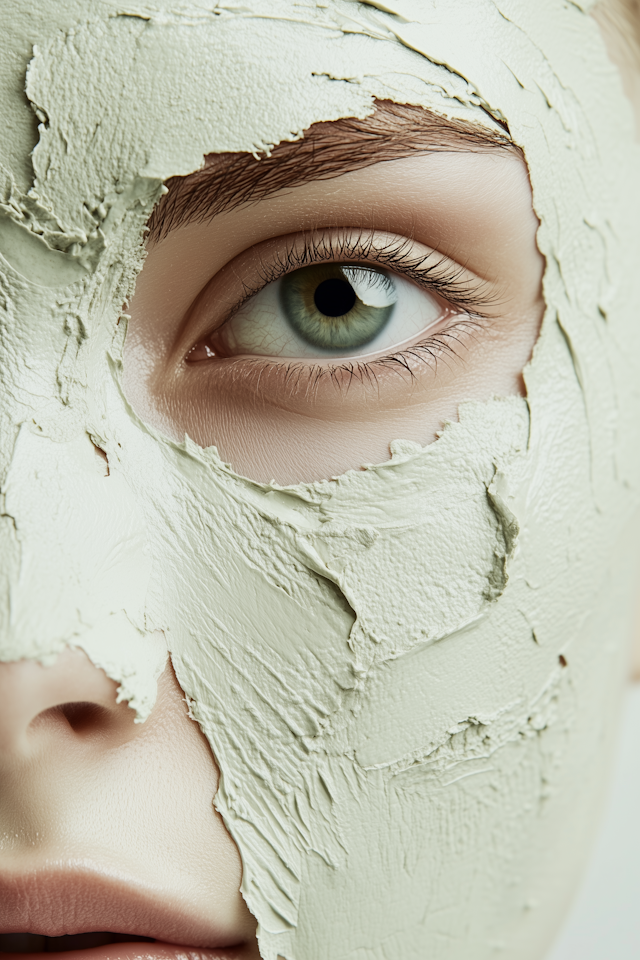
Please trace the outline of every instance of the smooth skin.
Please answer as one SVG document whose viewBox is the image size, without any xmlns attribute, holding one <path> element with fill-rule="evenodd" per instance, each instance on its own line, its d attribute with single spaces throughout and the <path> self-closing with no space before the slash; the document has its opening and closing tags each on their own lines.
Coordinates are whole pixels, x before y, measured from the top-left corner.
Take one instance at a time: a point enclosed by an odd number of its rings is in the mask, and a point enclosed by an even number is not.
<svg viewBox="0 0 640 960">
<path fill-rule="evenodd" d="M 209 223 L 182 226 L 150 248 L 129 311 L 131 317 L 125 355 L 125 392 L 141 417 L 178 439 L 186 432 L 202 446 L 215 445 L 238 472 L 257 480 L 290 483 L 325 479 L 389 457 L 389 443 L 398 438 L 430 443 L 447 420 L 456 418 L 460 399 L 478 399 L 523 392 L 521 373 L 532 352 L 544 310 L 541 283 L 544 264 L 535 242 L 538 221 L 532 210 L 530 186 L 524 161 L 515 153 L 439 153 L 386 162 L 329 180 L 297 187 L 260 202 L 224 213 Z M 452 330 L 434 356 L 404 366 L 370 364 L 393 351 L 359 357 L 373 373 L 360 379 L 335 371 L 341 358 L 300 361 L 286 383 L 282 374 L 293 366 L 290 359 L 281 357 L 185 362 L 190 349 L 218 323 L 225 310 L 241 301 L 243 289 L 273 263 L 279 263 L 293 242 L 303 248 L 305 230 L 326 244 L 333 235 L 353 243 L 360 236 L 382 250 L 391 238 L 402 238 L 408 258 L 416 258 L 436 248 L 433 258 L 479 296 L 483 319 L 472 320 L 460 309 L 436 327 L 436 334 Z M 314 378 L 317 366 L 334 371 L 334 377 Z M 354 262 L 377 262 L 357 255 Z"/>
<path fill-rule="evenodd" d="M 127 932 L 190 945 L 242 944 L 237 960 L 258 957 L 254 921 L 240 896 L 241 866 L 239 855 L 212 803 L 218 785 L 218 770 L 199 726 L 189 718 L 187 705 L 170 664 L 159 681 L 157 701 L 149 719 L 139 725 L 127 703 L 116 703 L 117 686 L 79 650 L 67 650 L 48 668 L 32 661 L 0 664 L 0 881 L 0 922 L 16 898 L 19 908 L 36 917 L 41 905 L 37 896 L 17 881 L 13 889 L 10 877 L 50 872 L 55 895 L 64 890 L 69 874 L 82 874 L 81 889 L 62 894 L 75 899 L 75 913 L 81 923 L 86 913 L 90 929 L 119 931 Z M 127 902 L 142 896 L 135 931 L 122 908 L 117 890 L 124 891 Z M 92 902 L 97 896 L 110 902 L 103 923 L 92 922 Z M 161 921 L 146 907 L 146 900 L 161 906 Z M 54 937 L 68 931 L 50 930 Z M 47 905 L 53 916 L 59 907 Z"/>
<path fill-rule="evenodd" d="M 216 443 L 238 471 L 259 479 L 287 482 L 318 479 L 388 458 L 388 443 L 399 436 L 429 443 L 462 399 L 523 392 L 521 374 L 534 346 L 543 310 L 540 289 L 542 262 L 535 246 L 536 223 L 526 170 L 518 157 L 477 154 L 413 157 L 298 188 L 247 208 L 228 212 L 209 224 L 181 228 L 151 249 L 136 288 L 125 363 L 127 392 L 140 415 L 178 437 L 185 429 L 201 444 Z M 57 869 L 72 875 L 86 870 L 89 893 L 92 879 L 111 875 L 124 891 L 146 890 L 160 902 L 171 902 L 182 918 L 176 937 L 203 946 L 221 934 L 240 945 L 238 956 L 258 957 L 254 923 L 239 893 L 241 866 L 237 849 L 212 806 L 219 776 L 210 749 L 189 712 L 170 665 L 161 679 L 156 707 L 145 724 L 135 724 L 133 710 L 116 702 L 116 686 L 79 651 L 67 651 L 49 668 L 32 662 L 0 663 L 0 872 Z M 259 396 L 250 377 L 249 387 L 220 379 L 212 364 L 184 364 L 189 350 L 210 332 L 217 304 L 233 296 L 234 271 L 221 271 L 231 260 L 248 272 L 256 266 L 246 249 L 260 243 L 263 256 L 277 255 L 280 238 L 318 227 L 397 233 L 424 247 L 434 246 L 464 268 L 470 281 L 480 276 L 494 295 L 487 322 L 473 329 L 456 356 L 444 352 L 435 363 L 421 363 L 409 377 L 386 371 L 376 390 L 360 385 L 346 392 L 323 380 L 315 396 L 288 391 L 274 376 Z M 639 84 L 615 18 L 598 18 L 640 113 Z"/>
</svg>

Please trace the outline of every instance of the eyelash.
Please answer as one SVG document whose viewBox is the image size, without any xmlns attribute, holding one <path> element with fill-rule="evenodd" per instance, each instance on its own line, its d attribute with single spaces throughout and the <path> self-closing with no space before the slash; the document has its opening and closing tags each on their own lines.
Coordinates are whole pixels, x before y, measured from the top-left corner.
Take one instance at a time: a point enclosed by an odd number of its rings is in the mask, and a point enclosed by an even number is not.
<svg viewBox="0 0 640 960">
<path fill-rule="evenodd" d="M 375 232 L 345 236 L 306 234 L 301 248 L 293 242 L 283 256 L 260 263 L 255 284 L 245 284 L 242 298 L 217 326 L 217 331 L 230 322 L 243 305 L 270 283 L 297 269 L 322 262 L 374 262 L 403 275 L 428 292 L 436 292 L 451 305 L 464 313 L 438 333 L 401 351 L 369 361 L 345 362 L 323 365 L 296 361 L 292 363 L 272 362 L 264 358 L 242 359 L 243 377 L 247 372 L 247 366 L 256 368 L 254 372 L 261 381 L 269 373 L 275 373 L 283 386 L 299 390 L 303 375 L 307 380 L 306 389 L 313 391 L 328 377 L 338 389 L 347 389 L 354 381 L 375 386 L 378 372 L 390 368 L 415 380 L 415 374 L 411 367 L 412 360 L 435 365 L 444 353 L 459 359 L 460 336 L 463 332 L 470 337 L 490 319 L 481 309 L 497 304 L 496 296 L 486 294 L 487 282 L 479 279 L 471 283 L 463 278 L 464 269 L 442 257 L 429 264 L 436 251 L 422 256 L 410 255 L 411 241 L 406 238 L 395 238 L 381 247 L 375 243 Z"/>
<path fill-rule="evenodd" d="M 237 376 L 245 380 L 252 375 L 257 385 L 274 376 L 279 389 L 289 389 L 291 397 L 300 396 L 300 389 L 304 390 L 308 399 L 312 398 L 323 382 L 330 381 L 338 391 L 346 393 L 355 382 L 375 389 L 380 387 L 378 377 L 387 369 L 415 381 L 417 375 L 410 365 L 412 359 L 435 367 L 445 353 L 454 358 L 460 358 L 460 348 L 466 345 L 462 341 L 462 333 L 471 338 L 481 325 L 479 320 L 465 317 L 456 321 L 437 334 L 401 351 L 369 361 L 343 362 L 322 366 L 295 361 L 288 363 L 277 363 L 264 358 L 254 358 L 230 361 L 238 366 Z M 458 346 L 453 345 L 448 340 L 454 340 Z"/>
</svg>

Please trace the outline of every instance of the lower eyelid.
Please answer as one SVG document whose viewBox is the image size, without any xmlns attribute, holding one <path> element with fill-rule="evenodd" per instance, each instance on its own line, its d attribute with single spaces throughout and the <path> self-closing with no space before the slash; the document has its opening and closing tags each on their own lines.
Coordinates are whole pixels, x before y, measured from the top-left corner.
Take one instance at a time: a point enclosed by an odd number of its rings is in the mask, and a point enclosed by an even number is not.
<svg viewBox="0 0 640 960">
<path fill-rule="evenodd" d="M 292 397 L 304 396 L 305 404 L 314 402 L 325 385 L 335 390 L 343 400 L 349 391 L 354 397 L 360 389 L 380 400 L 381 381 L 405 385 L 419 379 L 421 373 L 436 369 L 439 362 L 453 359 L 463 362 L 476 334 L 485 324 L 484 319 L 458 314 L 448 317 L 446 325 L 428 338 L 418 338 L 404 349 L 368 358 L 364 357 L 321 364 L 293 359 L 276 360 L 268 357 L 246 356 L 229 358 L 216 372 L 224 378 L 231 373 L 234 383 L 241 382 L 250 393 L 259 392 L 262 397 L 280 396 L 282 392 Z"/>
</svg>

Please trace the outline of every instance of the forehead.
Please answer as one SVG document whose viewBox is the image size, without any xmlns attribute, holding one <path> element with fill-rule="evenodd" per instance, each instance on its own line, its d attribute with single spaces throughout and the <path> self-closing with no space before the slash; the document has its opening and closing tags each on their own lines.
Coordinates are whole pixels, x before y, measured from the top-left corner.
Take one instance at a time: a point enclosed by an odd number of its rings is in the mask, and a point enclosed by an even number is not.
<svg viewBox="0 0 640 960">
<path fill-rule="evenodd" d="M 471 121 L 493 135 L 507 133 L 524 151 L 531 175 L 541 251 L 563 261 L 557 292 L 565 286 L 591 310 L 600 295 L 604 233 L 585 228 L 585 207 L 593 224 L 610 223 L 619 216 L 630 222 L 630 208 L 623 198 L 625 178 L 635 181 L 632 161 L 623 159 L 619 146 L 625 126 L 631 129 L 614 67 L 607 64 L 597 26 L 579 5 L 550 2 L 542 9 L 501 12 L 494 0 L 450 0 L 445 4 L 421 0 L 395 0 L 393 5 L 332 0 L 325 3 L 257 0 L 240 12 L 225 5 L 159 2 L 133 4 L 124 15 L 116 5 L 96 1 L 81 9 L 50 4 L 11 20 L 17 34 L 4 40 L 12 55 L 4 59 L 5 85 L 15 93 L 6 124 L 14 133 L 0 142 L 8 216 L 0 243 L 6 257 L 19 271 L 25 244 L 32 277 L 38 284 L 94 277 L 97 264 L 130 264 L 117 280 L 113 306 L 130 296 L 137 268 L 134 262 L 146 221 L 168 178 L 200 170 L 207 155 L 238 152 L 260 156 L 299 138 L 315 123 L 371 116 L 379 99 L 423 107 L 447 121 Z M 29 231 L 16 233 L 16 222 Z"/>
<path fill-rule="evenodd" d="M 544 225 L 560 218 L 583 223 L 584 192 L 594 192 L 587 202 L 603 209 L 611 200 L 602 178 L 628 117 L 619 101 L 612 110 L 611 89 L 618 82 L 613 67 L 607 68 L 597 27 L 578 4 L 549 3 L 542 9 L 512 10 L 507 18 L 492 0 L 451 0 L 445 4 L 421 0 L 398 0 L 381 10 L 376 3 L 329 0 L 325 3 L 258 0 L 240 11 L 223 4 L 154 2 L 133 4 L 124 15 L 114 4 L 94 2 L 87 6 L 38 5 L 37 16 L 16 15 L 12 22 L 15 34 L 5 36 L 4 85 L 14 93 L 6 126 L 14 132 L 0 143 L 0 161 L 16 210 L 53 249 L 72 256 L 71 266 L 90 268 L 102 256 L 106 238 L 135 206 L 147 208 L 160 193 L 160 181 L 200 169 L 205 155 L 226 152 L 269 153 L 275 144 L 298 139 L 312 124 L 347 117 L 364 118 L 373 112 L 375 99 L 422 106 L 451 120 L 471 120 L 493 132 L 508 129 L 513 140 L 524 148 L 533 179 L 535 209 Z M 586 176 L 574 178 L 567 163 L 586 162 Z M 35 138 L 32 110 L 40 123 Z"/>
<path fill-rule="evenodd" d="M 34 158 L 39 189 L 53 203 L 73 204 L 58 183 L 85 170 L 76 185 L 77 203 L 71 213 L 79 230 L 86 216 L 82 208 L 103 198 L 107 184 L 116 185 L 134 174 L 157 179 L 189 173 L 201 167 L 203 154 L 235 151 L 268 152 L 273 144 L 294 139 L 315 122 L 350 116 L 363 117 L 372 112 L 374 98 L 413 103 L 494 127 L 481 97 L 466 80 L 431 59 L 415 51 L 389 28 L 390 18 L 373 7 L 353 3 L 293 4 L 254 3 L 253 14 L 201 10 L 198 5 L 149 5 L 126 16 L 95 2 L 87 19 L 85 6 L 77 22 L 66 12 L 62 21 L 57 3 L 38 17 L 35 29 L 20 18 L 20 36 L 6 44 L 35 52 L 28 71 L 27 95 L 41 124 Z M 34 142 L 33 119 L 26 111 L 22 92 L 28 56 L 21 64 L 12 59 L 13 75 L 7 82 L 22 98 L 11 124 L 16 133 L 4 146 L 6 166 L 27 190 L 31 181 L 21 175 Z M 53 164 L 46 161 L 52 152 L 59 154 Z"/>
<path fill-rule="evenodd" d="M 542 225 L 538 244 L 545 255 L 562 241 L 562 283 L 591 308 L 599 296 L 604 233 L 585 229 L 585 207 L 593 224 L 631 216 L 622 198 L 626 180 L 635 182 L 633 163 L 620 153 L 621 136 L 632 129 L 615 70 L 607 61 L 596 24 L 586 13 L 587 4 L 547 3 L 543 9 L 510 10 L 508 18 L 493 0 L 450 0 L 445 4 L 422 0 L 396 0 L 381 10 L 376 3 L 329 0 L 325 3 L 258 0 L 240 11 L 229 6 L 162 2 L 133 4 L 124 15 L 115 4 L 95 2 L 81 8 L 38 5 L 38 15 L 13 18 L 14 36 L 5 36 L 4 85 L 14 91 L 5 125 L 14 132 L 0 143 L 9 223 L 3 247 L 11 263 L 21 258 L 15 221 L 29 228 L 29 253 L 38 282 L 64 275 L 67 281 L 92 274 L 97 264 L 122 257 L 121 244 L 138 249 L 145 223 L 166 179 L 199 171 L 206 155 L 237 152 L 260 156 L 299 138 L 317 122 L 370 117 L 379 99 L 426 108 L 446 121 L 471 121 L 493 135 L 505 133 L 525 152 L 534 191 L 534 206 Z M 116 295 L 120 303 L 132 291 L 133 268 Z"/>
</svg>

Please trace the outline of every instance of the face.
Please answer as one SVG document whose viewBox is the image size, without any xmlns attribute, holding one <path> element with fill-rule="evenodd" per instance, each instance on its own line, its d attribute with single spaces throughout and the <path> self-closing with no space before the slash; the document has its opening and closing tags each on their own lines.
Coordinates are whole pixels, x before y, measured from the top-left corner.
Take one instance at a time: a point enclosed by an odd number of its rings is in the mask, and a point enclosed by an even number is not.
<svg viewBox="0 0 640 960">
<path fill-rule="evenodd" d="M 310 9 L 256 1 L 248 14 L 158 3 L 124 16 L 102 3 L 38 7 L 6 43 L 7 130 L 0 240 L 2 257 L 1 522 L 0 946 L 5 952 L 91 948 L 90 957 L 183 956 L 309 960 L 335 958 L 544 956 L 571 895 L 598 808 L 628 651 L 635 581 L 640 444 L 637 384 L 640 237 L 633 117 L 595 21 L 575 3 L 503 14 L 493 0 L 406 9 L 330 2 Z"/>
</svg>

